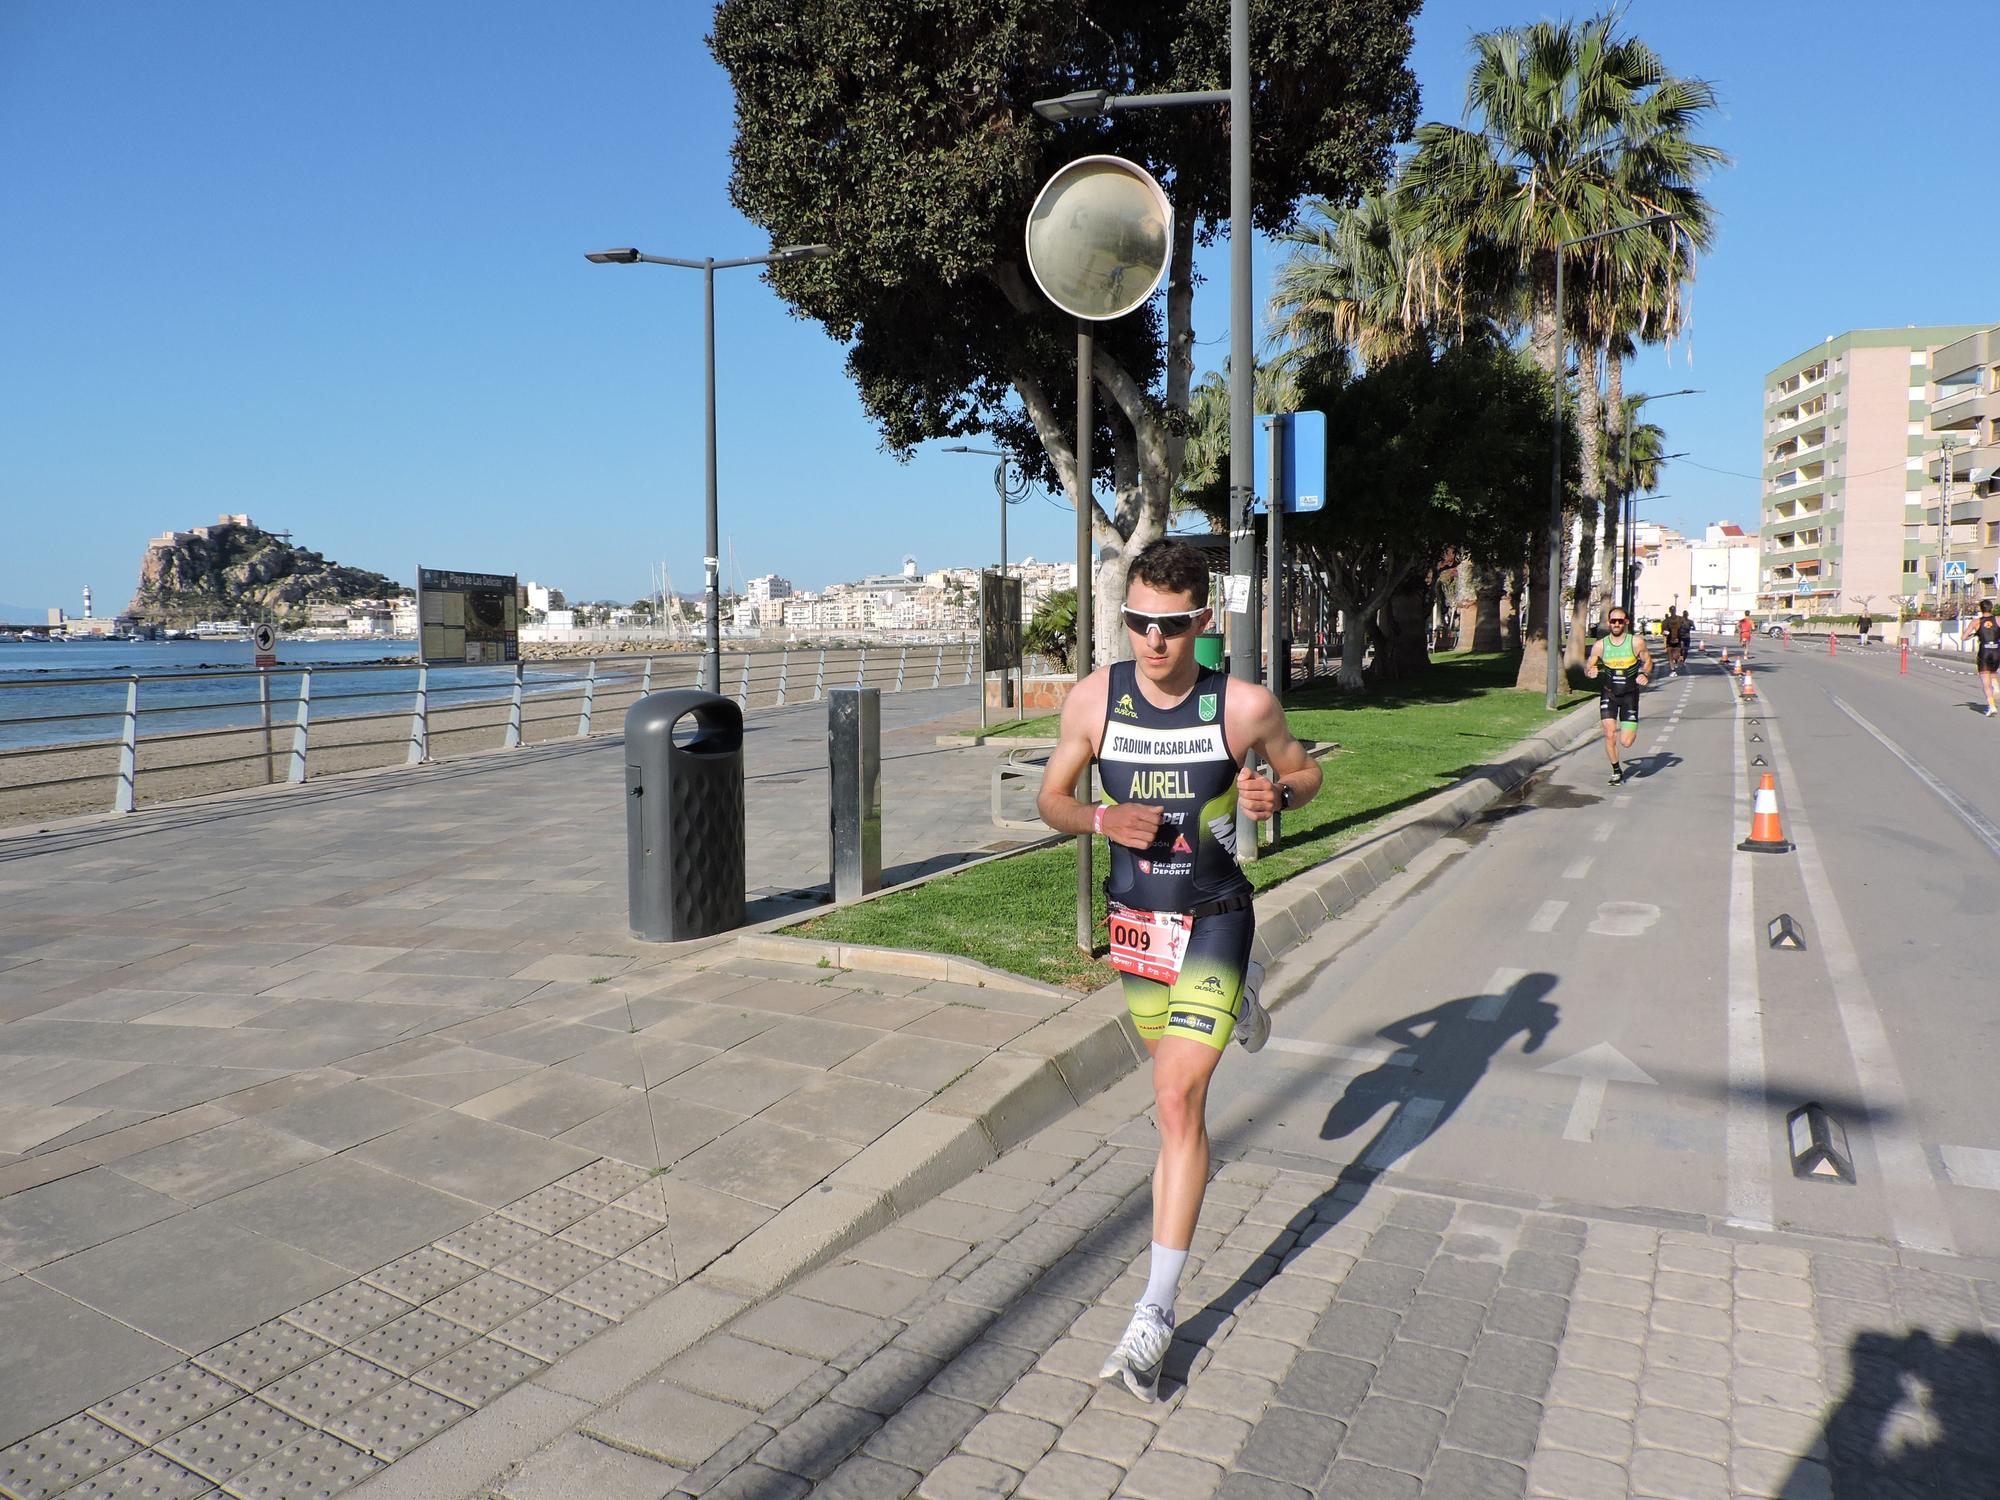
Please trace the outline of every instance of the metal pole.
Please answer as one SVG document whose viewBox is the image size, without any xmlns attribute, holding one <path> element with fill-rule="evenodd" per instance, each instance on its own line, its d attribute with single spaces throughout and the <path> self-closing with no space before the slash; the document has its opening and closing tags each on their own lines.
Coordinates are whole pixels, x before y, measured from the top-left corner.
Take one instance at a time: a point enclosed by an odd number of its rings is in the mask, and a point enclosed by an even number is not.
<svg viewBox="0 0 2000 1500">
<path fill-rule="evenodd" d="M 275 770 L 268 668 L 258 667 L 259 700 L 264 742 L 264 755 L 267 785 L 275 783 Z"/>
<path fill-rule="evenodd" d="M 706 549 L 705 562 L 708 604 L 707 653 L 707 681 L 710 691 L 719 692 L 721 679 L 719 607 L 719 535 L 717 493 L 717 441 L 714 280 L 715 259 L 711 256 L 704 259 L 705 323 L 706 502 Z"/>
<path fill-rule="evenodd" d="M 406 764 L 420 764 L 428 758 L 427 689 L 428 664 L 420 664 L 414 704 Z"/>
<path fill-rule="evenodd" d="M 522 728 L 524 685 L 524 663 L 517 661 L 514 665 L 514 672 L 510 695 L 509 716 L 504 744 L 504 748 L 519 748 L 522 743 Z"/>
<path fill-rule="evenodd" d="M 1937 608 L 1941 643 L 1942 639 L 1943 603 L 1946 567 L 1949 559 L 1949 514 L 1952 480 L 1951 444 L 1946 440 L 1941 442 L 1939 450 L 1942 462 L 1941 478 L 1937 581 Z"/>
<path fill-rule="evenodd" d="M 995 475 L 996 492 L 999 505 L 999 542 L 1000 546 L 999 569 L 1002 582 L 1002 604 L 1004 610 L 1011 598 L 1005 586 L 1008 573 L 1006 463 L 1004 459 L 996 464 Z M 1012 662 L 1003 662 L 1001 705 L 1002 709 L 1015 706 L 1015 682 Z M 1018 609 L 1003 639 L 1011 639 L 1019 625 Z"/>
<path fill-rule="evenodd" d="M 1076 445 L 1076 536 L 1077 548 L 1075 681 L 1079 686 L 1092 670 L 1092 604 L 1093 560 L 1091 515 L 1092 499 L 1093 380 L 1094 344 L 1090 323 L 1079 318 L 1077 326 Z M 1094 921 L 1092 905 L 1093 835 L 1087 832 L 1077 837 L 1077 868 L 1076 944 L 1084 953 L 1094 952 Z M 1091 768 L 1087 763 L 1079 773 L 1075 791 L 1078 800 L 1088 806 L 1093 800 Z"/>
<path fill-rule="evenodd" d="M 1554 373 L 1550 513 L 1548 547 L 1548 595 L 1545 628 L 1547 634 L 1546 709 L 1556 709 L 1561 688 L 1560 633 L 1563 547 L 1562 496 L 1562 446 L 1566 343 L 1564 324 L 1564 254 L 1558 246 L 1555 273 L 1554 330 L 1557 356 Z"/>
<path fill-rule="evenodd" d="M 1255 545 L 1249 513 L 1253 486 L 1254 316 L 1252 301 L 1253 257 L 1252 133 L 1249 0 L 1230 0 L 1230 188 L 1229 525 L 1229 571 L 1231 585 L 1249 585 L 1247 593 L 1254 595 Z M 1225 622 L 1232 678 L 1255 682 L 1257 641 L 1248 614 L 1249 598 L 1240 612 L 1225 598 Z M 1246 813 L 1237 812 L 1236 844 L 1239 857 L 1255 857 L 1255 828 Z"/>
<path fill-rule="evenodd" d="M 589 664 L 577 732 L 577 737 L 586 737 L 590 734 L 597 677 L 597 662 L 593 659 Z"/>
</svg>

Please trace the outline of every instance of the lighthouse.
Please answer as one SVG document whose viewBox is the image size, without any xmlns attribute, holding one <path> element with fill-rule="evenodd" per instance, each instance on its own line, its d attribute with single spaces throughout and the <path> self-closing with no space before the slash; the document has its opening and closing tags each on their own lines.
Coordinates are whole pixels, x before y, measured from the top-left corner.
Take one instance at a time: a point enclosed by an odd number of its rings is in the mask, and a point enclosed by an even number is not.
<svg viewBox="0 0 2000 1500">
<path fill-rule="evenodd" d="M 92 618 L 92 599 L 90 586 L 86 585 L 82 591 L 82 618 L 88 620 Z"/>
</svg>

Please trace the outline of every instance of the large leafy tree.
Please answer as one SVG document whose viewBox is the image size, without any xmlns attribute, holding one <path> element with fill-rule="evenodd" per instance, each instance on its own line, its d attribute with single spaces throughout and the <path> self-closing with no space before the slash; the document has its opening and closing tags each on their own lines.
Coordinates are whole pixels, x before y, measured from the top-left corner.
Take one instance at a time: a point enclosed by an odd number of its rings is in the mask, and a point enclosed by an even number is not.
<svg viewBox="0 0 2000 1500">
<path fill-rule="evenodd" d="M 1708 222 L 1697 184 L 1723 157 L 1694 136 L 1715 95 L 1708 83 L 1670 75 L 1653 48 L 1619 32 L 1613 15 L 1580 22 L 1547 22 L 1475 36 L 1463 126 L 1424 124 L 1398 189 L 1416 237 L 1446 265 L 1492 247 L 1512 255 L 1526 283 L 1530 312 L 1530 347 L 1553 390 L 1564 383 L 1554 297 L 1557 255 L 1566 254 L 1565 273 L 1578 290 L 1587 380 L 1580 391 L 1585 441 L 1594 445 L 1598 431 L 1593 309 L 1606 288 L 1640 277 L 1679 288 L 1692 245 L 1689 226 Z M 1546 670 L 1548 590 L 1560 585 L 1548 572 L 1545 522 L 1531 551 L 1533 584 L 1519 682 L 1538 686 Z M 1562 243 L 1660 213 L 1673 213 L 1680 221 L 1558 251 Z M 1594 537 L 1602 474 L 1593 454 L 1583 464 L 1583 504 Z"/>
<path fill-rule="evenodd" d="M 1224 107 L 1130 111 L 1054 128 L 1032 115 L 1033 100 L 1091 87 L 1138 93 L 1218 88 L 1227 82 L 1228 0 L 894 0 L 721 0 L 709 44 L 733 80 L 738 110 L 731 197 L 778 242 L 834 242 L 838 255 L 772 267 L 770 280 L 795 308 L 850 345 L 849 371 L 888 448 L 901 453 L 930 438 L 988 433 L 1092 512 L 1100 641 L 1123 642 L 1109 626 L 1131 553 L 1162 534 L 1185 450 L 1193 355 L 1193 251 L 1227 226 L 1229 118 Z M 1379 181 L 1415 119 L 1416 88 L 1405 64 L 1416 0 L 1257 0 L 1252 9 L 1255 222 L 1266 233 L 1285 228 L 1303 197 L 1345 201 Z M 1172 267 L 1163 298 L 1118 322 L 1096 326 L 1094 474 L 1075 472 L 1074 326 L 1035 289 L 1022 248 L 1026 217 L 1038 187 L 1063 163 L 1090 152 L 1116 152 L 1144 165 L 1165 184 L 1176 208 Z"/>
</svg>

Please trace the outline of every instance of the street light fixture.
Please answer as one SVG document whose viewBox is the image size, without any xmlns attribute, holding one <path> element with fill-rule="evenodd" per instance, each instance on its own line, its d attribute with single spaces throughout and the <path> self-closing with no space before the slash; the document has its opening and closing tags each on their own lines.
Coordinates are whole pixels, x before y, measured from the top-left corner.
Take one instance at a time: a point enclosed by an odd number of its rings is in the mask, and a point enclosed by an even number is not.
<svg viewBox="0 0 2000 1500">
<path fill-rule="evenodd" d="M 1557 708 L 1563 680 L 1561 616 L 1564 543 L 1562 516 L 1562 493 L 1563 374 L 1568 360 L 1564 313 L 1566 250 L 1615 235 L 1675 221 L 1672 214 L 1656 214 L 1633 222 L 1556 243 L 1554 317 L 1557 352 L 1553 398 L 1553 446 L 1551 464 L 1551 513 L 1548 543 L 1548 566 L 1546 708 L 1551 711 Z"/>
<path fill-rule="evenodd" d="M 714 272 L 719 269 L 775 264 L 835 254 L 834 245 L 816 244 L 783 246 L 766 255 L 724 259 L 708 257 L 701 260 L 654 256 L 629 246 L 584 253 L 592 264 L 653 264 L 703 271 L 704 279 L 706 475 L 706 547 L 704 560 L 708 608 L 705 680 L 709 692 L 720 692 L 719 543 L 717 496 L 717 441 L 716 432 Z"/>
<path fill-rule="evenodd" d="M 1226 90 L 1114 96 L 1107 90 L 1085 90 L 1033 103 L 1034 112 L 1046 121 L 1061 122 L 1132 109 L 1227 104 L 1230 118 L 1230 371 L 1229 522 L 1231 579 L 1248 579 L 1256 561 L 1248 508 L 1253 484 L 1253 383 L 1251 82 L 1249 0 L 1229 0 L 1229 85 Z M 1078 434 L 1078 524 L 1080 541 L 1077 620 L 1079 682 L 1090 665 L 1087 573 L 1094 561 L 1088 542 L 1091 478 L 1082 458 L 1089 440 L 1081 421 Z M 1256 679 L 1255 647 L 1246 606 L 1242 615 L 1226 610 L 1232 678 Z M 1089 836 L 1078 839 L 1077 942 L 1085 952 L 1093 948 Z M 1245 858 L 1256 857 L 1255 826 L 1239 811 L 1236 843 Z M 1088 370 L 1079 368 L 1079 411 L 1090 395 Z M 1088 801 L 1089 767 L 1078 779 L 1078 796 Z M 1080 368 L 1089 347 L 1087 332 L 1079 331 Z"/>
<path fill-rule="evenodd" d="M 1624 515 L 1623 535 L 1625 565 L 1624 586 L 1621 592 L 1623 603 L 1629 616 L 1635 608 L 1636 570 L 1636 507 L 1639 501 L 1630 488 L 1621 483 Z M 1668 396 L 1703 393 L 1696 391 L 1678 391 L 1640 398 L 1639 404 Z M 1688 456 L 1686 452 L 1659 455 L 1653 462 L 1657 464 Z M 1628 474 L 1621 474 L 1621 482 L 1630 478 Z M 1662 498 L 1655 495 L 1645 497 L 1649 500 Z"/>
</svg>

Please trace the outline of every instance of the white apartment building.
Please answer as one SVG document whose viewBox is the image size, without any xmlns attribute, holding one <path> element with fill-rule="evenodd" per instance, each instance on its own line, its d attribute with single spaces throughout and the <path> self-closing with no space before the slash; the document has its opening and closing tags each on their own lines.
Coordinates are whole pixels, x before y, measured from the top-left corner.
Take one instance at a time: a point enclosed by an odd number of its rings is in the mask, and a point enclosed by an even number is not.
<svg viewBox="0 0 2000 1500">
<path fill-rule="evenodd" d="M 1638 550 L 1643 563 L 1636 595 L 1638 616 L 1650 622 L 1662 618 L 1670 607 L 1690 614 L 1702 628 L 1719 629 L 1756 608 L 1760 561 L 1758 538 L 1725 521 L 1708 525 L 1701 541 L 1679 537 L 1649 550 L 1642 526 Z"/>
</svg>

